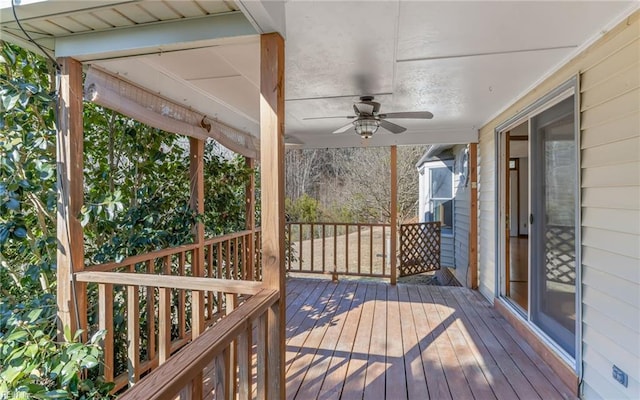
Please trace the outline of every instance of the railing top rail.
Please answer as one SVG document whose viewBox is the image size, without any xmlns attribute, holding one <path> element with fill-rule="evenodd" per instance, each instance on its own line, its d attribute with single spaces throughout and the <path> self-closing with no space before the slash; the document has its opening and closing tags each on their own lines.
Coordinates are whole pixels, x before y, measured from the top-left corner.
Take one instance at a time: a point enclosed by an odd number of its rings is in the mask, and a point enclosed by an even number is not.
<svg viewBox="0 0 640 400">
<path fill-rule="evenodd" d="M 244 236 L 246 236 L 252 233 L 259 231 L 258 227 L 255 231 L 249 230 L 245 230 L 219 236 L 217 236 L 205 239 L 205 245 L 208 245 L 230 240 Z"/>
<path fill-rule="evenodd" d="M 346 226 L 344 225 L 353 226 L 360 226 L 364 227 L 371 226 L 377 227 L 382 226 L 391 226 L 387 223 L 358 223 L 336 222 L 303 222 L 291 221 L 287 221 L 286 224 L 303 225 L 329 225 Z"/>
<path fill-rule="evenodd" d="M 141 254 L 128 257 L 118 262 L 112 262 L 94 265 L 85 266 L 85 271 L 110 271 L 120 267 L 124 267 L 176 254 L 193 250 L 200 246 L 197 244 L 189 244 L 162 249 Z"/>
<path fill-rule="evenodd" d="M 75 273 L 75 279 L 80 282 L 108 284 L 131 286 L 143 286 L 158 287 L 189 290 L 210 291 L 218 291 L 228 293 L 255 295 L 262 290 L 262 283 L 252 281 L 220 279 L 188 276 L 177 276 L 122 272 L 103 272 L 86 271 Z"/>
<path fill-rule="evenodd" d="M 125 267 L 144 262 L 193 250 L 201 246 L 194 243 L 157 250 L 128 257 L 118 262 L 111 262 L 100 264 L 85 266 L 85 271 L 110 271 L 121 267 Z M 245 230 L 211 238 L 205 240 L 205 245 L 208 245 L 233 239 L 247 235 L 253 232 L 250 230 Z M 258 227 L 254 232 L 260 232 L 260 227 Z"/>
<path fill-rule="evenodd" d="M 193 341 L 133 387 L 118 398 L 122 400 L 147 399 L 170 399 L 175 397 L 183 387 L 187 386 L 193 377 L 200 372 L 242 332 L 250 327 L 251 321 L 262 314 L 279 299 L 279 294 L 276 290 L 262 289 Z"/>
</svg>

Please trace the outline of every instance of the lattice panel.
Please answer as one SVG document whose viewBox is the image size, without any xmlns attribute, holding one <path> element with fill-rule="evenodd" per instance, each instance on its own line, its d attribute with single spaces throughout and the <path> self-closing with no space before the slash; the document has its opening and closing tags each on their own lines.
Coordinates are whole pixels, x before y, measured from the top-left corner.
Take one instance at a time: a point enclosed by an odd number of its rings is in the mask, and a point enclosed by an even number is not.
<svg viewBox="0 0 640 400">
<path fill-rule="evenodd" d="M 554 225 L 552 226 L 547 226 L 546 235 L 546 247 L 545 251 L 546 263 L 546 280 L 570 285 L 575 285 L 575 228 L 571 227 Z"/>
<path fill-rule="evenodd" d="M 426 222 L 428 223 L 408 224 L 404 224 L 400 226 L 400 257 L 399 276 L 408 276 L 440 269 L 440 239 L 441 235 L 440 222 Z"/>
</svg>

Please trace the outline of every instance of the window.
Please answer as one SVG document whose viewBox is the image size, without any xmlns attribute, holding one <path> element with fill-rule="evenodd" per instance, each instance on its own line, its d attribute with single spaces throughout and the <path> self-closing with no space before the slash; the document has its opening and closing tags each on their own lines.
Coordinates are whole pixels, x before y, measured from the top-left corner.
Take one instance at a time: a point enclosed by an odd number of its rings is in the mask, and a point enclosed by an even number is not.
<svg viewBox="0 0 640 400">
<path fill-rule="evenodd" d="M 453 173 L 451 163 L 435 162 L 425 164 L 425 173 L 427 180 L 426 185 L 424 222 L 434 222 L 439 221 L 441 224 L 441 232 L 447 234 L 453 234 Z"/>
</svg>

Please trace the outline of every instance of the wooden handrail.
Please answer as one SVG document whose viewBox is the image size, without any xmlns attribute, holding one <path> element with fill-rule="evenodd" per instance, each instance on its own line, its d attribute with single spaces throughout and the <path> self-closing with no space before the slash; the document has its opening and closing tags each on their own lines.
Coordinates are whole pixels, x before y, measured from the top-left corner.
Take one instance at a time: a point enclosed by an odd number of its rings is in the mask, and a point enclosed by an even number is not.
<svg viewBox="0 0 640 400">
<path fill-rule="evenodd" d="M 144 286 L 186 290 L 209 291 L 217 291 L 238 294 L 249 294 L 254 295 L 261 291 L 262 283 L 253 281 L 233 280 L 184 276 L 159 275 L 155 274 L 120 272 L 98 272 L 89 271 L 75 273 L 75 280 L 81 282 L 133 286 Z"/>
<path fill-rule="evenodd" d="M 206 366 L 213 361 L 215 357 L 223 353 L 236 338 L 251 328 L 252 321 L 260 316 L 279 299 L 279 294 L 276 290 L 262 289 L 229 314 L 206 331 L 133 387 L 120 396 L 120 400 L 149 399 L 172 399 L 184 388 L 188 386 L 193 378 L 203 371 Z"/>
<path fill-rule="evenodd" d="M 118 262 L 112 262 L 88 266 L 85 266 L 85 271 L 110 271 L 122 267 L 126 267 L 140 263 L 181 253 L 191 251 L 199 247 L 198 243 L 179 246 L 163 249 L 128 257 Z"/>
<path fill-rule="evenodd" d="M 251 230 L 245 230 L 232 233 L 219 236 L 212 237 L 204 240 L 205 245 L 208 245 L 218 243 L 225 241 L 234 239 L 249 235 L 252 233 L 260 232 L 262 228 L 258 227 L 253 231 Z"/>
<path fill-rule="evenodd" d="M 101 264 L 85 266 L 85 271 L 110 271 L 121 267 L 125 267 L 164 257 L 188 252 L 201 247 L 203 245 L 195 244 L 188 244 L 179 246 L 167 248 L 149 252 L 128 257 L 118 262 L 110 262 Z M 204 241 L 204 246 L 215 244 L 249 235 L 253 233 L 259 233 L 262 229 L 258 226 L 254 231 L 246 230 L 209 238 Z"/>
</svg>

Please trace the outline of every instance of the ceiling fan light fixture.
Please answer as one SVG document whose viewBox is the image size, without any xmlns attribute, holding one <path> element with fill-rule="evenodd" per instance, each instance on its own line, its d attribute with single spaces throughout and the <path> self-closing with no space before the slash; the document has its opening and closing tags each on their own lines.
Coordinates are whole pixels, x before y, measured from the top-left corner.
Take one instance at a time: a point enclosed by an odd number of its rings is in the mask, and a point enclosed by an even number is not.
<svg viewBox="0 0 640 400">
<path fill-rule="evenodd" d="M 359 119 L 354 122 L 355 130 L 357 134 L 366 139 L 371 137 L 378 129 L 380 124 L 378 120 L 374 119 Z"/>
</svg>

